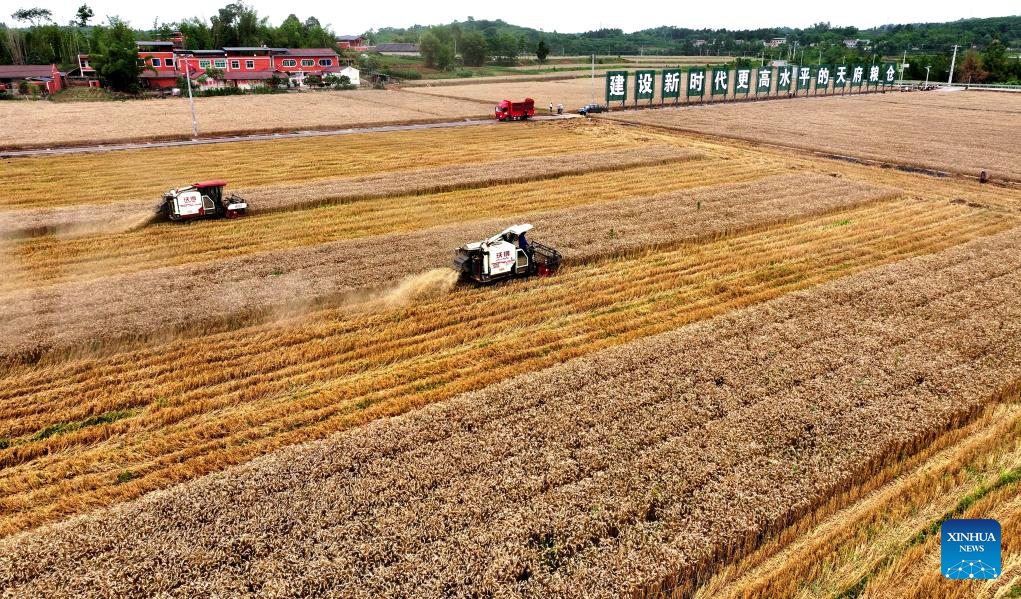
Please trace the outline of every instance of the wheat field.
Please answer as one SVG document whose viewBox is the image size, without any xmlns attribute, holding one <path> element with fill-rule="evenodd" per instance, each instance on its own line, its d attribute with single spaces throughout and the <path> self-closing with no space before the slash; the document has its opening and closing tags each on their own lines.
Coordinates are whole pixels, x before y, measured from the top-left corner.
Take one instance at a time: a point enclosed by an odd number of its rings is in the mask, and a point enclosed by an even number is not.
<svg viewBox="0 0 1021 599">
<path fill-rule="evenodd" d="M 1018 529 L 1013 469 L 1021 466 L 1017 292 L 1021 287 L 1021 189 L 834 160 L 811 153 L 656 126 L 578 121 L 348 136 L 11 160 L 0 164 L 5 194 L 0 202 L 0 391 L 0 588 L 16 596 L 233 595 L 240 587 L 265 595 L 444 596 L 468 594 L 512 596 L 928 596 L 951 591 L 928 571 L 939 550 L 922 532 L 949 512 L 1002 518 L 1005 532 Z M 447 268 L 454 248 L 518 222 L 534 224 L 530 238 L 559 248 L 565 264 L 557 275 L 477 287 Z M 169 187 L 223 175 L 252 202 L 252 215 L 237 221 L 106 223 L 94 214 L 128 213 Z M 940 115 L 951 109 L 974 120 L 1005 109 L 983 97 L 969 108 L 887 94 L 875 100 Z M 1021 566 L 1016 547 L 1005 545 L 1004 563 Z M 167 159 L 167 172 L 136 176 Z M 82 184 L 83 167 L 98 174 Z"/>
<path fill-rule="evenodd" d="M 198 98 L 194 100 L 200 134 L 205 136 L 304 129 L 325 129 L 358 126 L 437 121 L 491 115 L 491 110 L 479 103 L 438 97 L 425 103 L 421 97 L 396 90 L 354 90 Z M 6 102 L 0 105 L 0 119 L 5 125 L 5 134 L 0 149 L 57 145 L 86 145 L 127 141 L 151 141 L 167 139 L 188 139 L 193 136 L 190 108 L 186 97 L 113 102 Z"/>
<path fill-rule="evenodd" d="M 750 105 L 724 104 L 662 109 L 608 115 L 604 118 L 781 145 L 878 161 L 966 174 L 977 178 L 984 169 L 991 178 L 1016 182 L 1021 181 L 1021 162 L 1018 158 L 1017 136 L 1008 132 L 1021 131 L 1021 95 L 977 92 L 941 92 L 937 91 L 842 97 L 837 96 L 754 103 Z"/>
</svg>

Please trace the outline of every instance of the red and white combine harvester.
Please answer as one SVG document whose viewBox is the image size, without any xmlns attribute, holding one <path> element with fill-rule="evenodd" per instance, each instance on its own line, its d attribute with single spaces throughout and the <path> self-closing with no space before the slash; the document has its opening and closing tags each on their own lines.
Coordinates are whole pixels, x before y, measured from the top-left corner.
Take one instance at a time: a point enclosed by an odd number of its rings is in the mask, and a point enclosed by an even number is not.
<svg viewBox="0 0 1021 599">
<path fill-rule="evenodd" d="M 512 102 L 508 100 L 503 100 L 498 103 L 495 109 L 495 118 L 500 121 L 517 120 L 526 120 L 534 116 L 535 112 L 535 106 L 533 98 L 527 98 L 521 102 Z"/>
<path fill-rule="evenodd" d="M 561 255 L 557 250 L 542 244 L 528 241 L 525 236 L 526 232 L 532 229 L 532 224 L 518 224 L 510 227 L 489 239 L 464 245 L 456 250 L 452 268 L 479 283 L 487 283 L 507 278 L 534 276 L 549 276 L 559 269 L 561 262 Z"/>
<path fill-rule="evenodd" d="M 234 194 L 224 198 L 223 190 L 228 182 L 221 180 L 213 180 L 193 184 L 189 186 L 164 193 L 162 202 L 156 207 L 156 213 L 164 216 L 173 221 L 207 218 L 237 218 L 244 215 L 248 206 L 244 199 Z"/>
</svg>

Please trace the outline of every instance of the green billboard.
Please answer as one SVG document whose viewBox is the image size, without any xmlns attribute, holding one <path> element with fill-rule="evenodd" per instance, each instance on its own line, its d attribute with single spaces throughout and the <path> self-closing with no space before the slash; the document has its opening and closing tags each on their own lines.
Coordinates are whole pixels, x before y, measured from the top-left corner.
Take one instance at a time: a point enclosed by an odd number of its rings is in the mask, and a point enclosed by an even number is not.
<svg viewBox="0 0 1021 599">
<path fill-rule="evenodd" d="M 846 88 L 850 81 L 850 68 L 846 65 L 837 65 L 834 67 L 833 78 L 833 84 L 835 89 L 840 88 Z"/>
<path fill-rule="evenodd" d="M 794 74 L 794 67 L 787 65 L 778 68 L 777 75 L 777 92 L 788 92 L 793 90 L 795 81 Z"/>
<path fill-rule="evenodd" d="M 662 72 L 662 81 L 661 96 L 663 99 L 670 98 L 679 98 L 680 94 L 681 76 L 681 68 L 665 69 Z"/>
<path fill-rule="evenodd" d="M 817 93 L 821 90 L 825 93 L 828 89 L 832 79 L 832 67 L 829 65 L 819 65 L 815 70 L 815 88 Z"/>
<path fill-rule="evenodd" d="M 771 92 L 773 77 L 773 69 L 769 67 L 758 68 L 756 74 L 756 94 L 763 94 L 767 95 Z"/>
<path fill-rule="evenodd" d="M 700 97 L 704 96 L 705 87 L 705 83 L 707 72 L 704 68 L 691 68 L 688 72 L 687 97 Z"/>
<path fill-rule="evenodd" d="M 748 95 L 751 90 L 752 82 L 752 69 L 737 69 L 735 72 L 735 81 L 734 86 L 735 94 L 741 94 Z"/>
<path fill-rule="evenodd" d="M 811 67 L 807 66 L 796 66 L 797 80 L 796 82 L 798 90 L 809 90 L 812 80 Z"/>
<path fill-rule="evenodd" d="M 635 72 L 635 96 L 636 100 L 652 100 L 654 96 L 654 90 L 655 70 L 640 70 Z"/>
<path fill-rule="evenodd" d="M 624 102 L 627 97 L 627 71 L 608 71 L 606 77 L 606 100 L 607 104 L 617 101 Z"/>
<path fill-rule="evenodd" d="M 892 63 L 884 63 L 882 66 L 881 78 L 882 84 L 891 86 L 896 84 L 897 80 L 897 72 L 896 65 Z"/>
<path fill-rule="evenodd" d="M 866 72 L 865 73 L 866 66 L 861 64 L 854 64 L 851 70 L 851 85 L 859 88 L 864 84 Z"/>
<path fill-rule="evenodd" d="M 712 71 L 712 96 L 721 95 L 727 96 L 729 88 L 729 69 L 725 68 L 714 68 Z"/>
</svg>

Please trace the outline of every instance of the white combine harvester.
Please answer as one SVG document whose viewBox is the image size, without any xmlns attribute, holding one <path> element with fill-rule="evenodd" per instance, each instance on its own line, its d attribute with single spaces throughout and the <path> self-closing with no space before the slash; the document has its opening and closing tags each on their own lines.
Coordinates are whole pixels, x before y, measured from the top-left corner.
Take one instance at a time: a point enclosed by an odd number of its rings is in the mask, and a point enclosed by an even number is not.
<svg viewBox="0 0 1021 599">
<path fill-rule="evenodd" d="M 225 197 L 223 190 L 228 183 L 222 179 L 195 183 L 186 187 L 171 190 L 163 195 L 163 199 L 156 207 L 156 213 L 170 220 L 175 221 L 209 218 L 237 218 L 244 215 L 248 207 L 247 202 L 235 194 Z"/>
<path fill-rule="evenodd" d="M 561 256 L 557 250 L 543 244 L 527 241 L 525 233 L 533 228 L 531 224 L 518 224 L 510 227 L 489 239 L 464 245 L 456 250 L 452 268 L 479 283 L 487 283 L 511 277 L 549 276 L 558 270 L 561 262 Z"/>
</svg>

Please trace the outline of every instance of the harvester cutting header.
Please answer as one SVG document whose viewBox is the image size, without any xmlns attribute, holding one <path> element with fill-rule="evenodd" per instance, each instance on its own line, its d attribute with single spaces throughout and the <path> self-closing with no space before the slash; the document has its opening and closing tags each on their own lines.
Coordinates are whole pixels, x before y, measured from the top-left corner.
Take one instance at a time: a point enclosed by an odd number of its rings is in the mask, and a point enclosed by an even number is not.
<svg viewBox="0 0 1021 599">
<path fill-rule="evenodd" d="M 163 200 L 156 206 L 156 213 L 164 216 L 172 221 L 187 220 L 203 218 L 237 218 L 243 216 L 248 206 L 247 201 L 233 193 L 225 198 L 222 190 L 228 183 L 222 180 L 212 180 L 197 183 L 178 189 L 173 189 L 163 195 Z"/>
<path fill-rule="evenodd" d="M 526 233 L 533 228 L 531 224 L 519 224 L 510 227 L 488 239 L 467 244 L 456 250 L 452 268 L 479 283 L 487 283 L 511 277 L 548 276 L 559 270 L 562 258 L 558 251 L 541 243 L 529 242 L 526 238 Z"/>
</svg>

